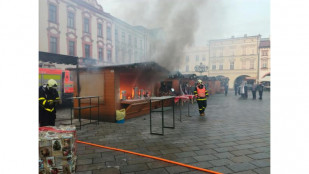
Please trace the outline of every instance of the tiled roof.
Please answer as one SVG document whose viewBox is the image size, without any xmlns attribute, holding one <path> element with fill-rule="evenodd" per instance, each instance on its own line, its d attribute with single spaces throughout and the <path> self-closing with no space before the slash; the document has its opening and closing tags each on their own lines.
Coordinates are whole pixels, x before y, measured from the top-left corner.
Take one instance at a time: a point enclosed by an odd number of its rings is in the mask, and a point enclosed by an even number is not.
<svg viewBox="0 0 309 174">
<path fill-rule="evenodd" d="M 270 40 L 261 40 L 260 43 L 260 48 L 265 48 L 270 47 Z"/>
</svg>

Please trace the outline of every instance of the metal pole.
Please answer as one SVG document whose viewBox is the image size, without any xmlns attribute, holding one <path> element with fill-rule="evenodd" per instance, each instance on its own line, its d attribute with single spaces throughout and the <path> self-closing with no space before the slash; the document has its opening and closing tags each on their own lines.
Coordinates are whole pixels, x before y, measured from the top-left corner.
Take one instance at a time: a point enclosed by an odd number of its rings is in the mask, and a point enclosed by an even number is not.
<svg viewBox="0 0 309 174">
<path fill-rule="evenodd" d="M 164 135 L 164 110 L 163 112 L 164 103 L 163 105 L 164 99 L 162 99 L 162 135 Z"/>
<path fill-rule="evenodd" d="M 259 81 L 260 75 L 260 54 L 259 45 L 260 35 L 258 35 L 257 42 L 257 48 L 258 60 L 258 64 L 257 68 L 258 66 L 257 75 L 257 81 Z"/>
<path fill-rule="evenodd" d="M 173 126 L 175 129 L 175 118 L 174 109 L 175 103 L 174 102 L 174 98 L 172 99 L 173 107 Z"/>
<path fill-rule="evenodd" d="M 151 110 L 152 106 L 151 103 L 152 103 L 150 98 L 150 133 L 152 133 L 152 122 L 151 119 L 152 121 L 151 116 L 152 108 Z"/>
<path fill-rule="evenodd" d="M 180 115 L 180 122 L 182 122 L 181 115 L 181 107 L 182 99 L 180 97 L 179 101 L 179 105 Z"/>
<path fill-rule="evenodd" d="M 98 113 L 98 118 L 97 122 L 98 122 L 97 124 L 99 124 L 99 97 L 98 95 L 98 107 L 97 105 Z"/>
<path fill-rule="evenodd" d="M 90 124 L 91 122 L 91 113 L 92 109 L 91 102 L 91 98 L 89 98 L 90 102 Z"/>
<path fill-rule="evenodd" d="M 190 99 L 188 99 L 188 115 L 190 118 L 190 113 L 189 115 L 190 109 L 189 110 L 190 106 L 189 108 L 190 103 Z"/>
</svg>

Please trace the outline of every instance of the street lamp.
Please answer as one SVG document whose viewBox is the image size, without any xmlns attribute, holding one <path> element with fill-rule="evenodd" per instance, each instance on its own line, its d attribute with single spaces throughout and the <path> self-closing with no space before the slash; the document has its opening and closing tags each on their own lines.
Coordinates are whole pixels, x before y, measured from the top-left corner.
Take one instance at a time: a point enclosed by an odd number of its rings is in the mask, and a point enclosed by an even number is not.
<svg viewBox="0 0 309 174">
<path fill-rule="evenodd" d="M 202 74 L 204 72 L 208 71 L 208 66 L 204 65 L 201 63 L 199 64 L 201 65 L 196 65 L 194 69 L 195 69 L 195 72 L 198 72 Z"/>
</svg>

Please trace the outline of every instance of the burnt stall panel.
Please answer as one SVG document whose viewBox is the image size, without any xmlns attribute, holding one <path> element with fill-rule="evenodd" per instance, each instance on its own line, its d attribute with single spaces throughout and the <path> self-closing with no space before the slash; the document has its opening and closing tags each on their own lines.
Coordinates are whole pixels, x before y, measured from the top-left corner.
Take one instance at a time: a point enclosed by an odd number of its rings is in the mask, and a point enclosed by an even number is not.
<svg viewBox="0 0 309 174">
<path fill-rule="evenodd" d="M 100 96 L 99 103 L 104 103 L 104 73 L 100 71 L 88 71 L 82 70 L 84 71 L 80 71 L 80 97 L 95 96 Z M 97 107 L 93 107 L 92 109 L 91 107 L 91 114 L 90 113 L 90 109 L 82 109 L 81 112 L 81 118 L 84 119 L 90 119 L 90 114 L 92 119 L 97 119 L 98 108 Z M 80 102 L 80 106 L 83 107 L 91 105 L 98 105 L 98 103 L 97 99 L 93 98 L 90 104 L 90 99 L 81 99 Z M 74 110 L 74 118 L 78 118 L 79 111 L 78 110 Z M 77 108 L 79 104 L 77 99 L 75 99 L 74 102 L 74 107 Z M 74 88 L 74 96 L 77 96 L 77 88 Z M 74 87 L 77 86 L 76 81 L 75 79 L 74 82 Z"/>
<path fill-rule="evenodd" d="M 115 92 L 116 92 L 115 87 L 115 73 L 114 69 L 105 69 L 104 72 L 105 83 L 104 88 L 104 95 L 105 93 L 104 99 L 104 103 L 100 104 L 100 120 L 105 121 L 111 122 L 115 122 L 116 118 L 116 111 Z"/>
</svg>

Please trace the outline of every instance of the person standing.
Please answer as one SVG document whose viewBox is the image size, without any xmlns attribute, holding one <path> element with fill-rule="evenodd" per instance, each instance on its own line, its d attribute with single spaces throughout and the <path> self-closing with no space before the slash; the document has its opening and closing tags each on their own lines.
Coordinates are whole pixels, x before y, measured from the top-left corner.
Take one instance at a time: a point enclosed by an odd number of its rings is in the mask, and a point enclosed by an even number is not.
<svg viewBox="0 0 309 174">
<path fill-rule="evenodd" d="M 257 89 L 259 93 L 259 99 L 262 100 L 262 98 L 264 86 L 262 83 L 261 81 L 257 87 Z"/>
<path fill-rule="evenodd" d="M 257 86 L 255 82 L 253 82 L 252 88 L 252 92 L 253 100 L 257 99 L 256 98 L 256 92 Z"/>
<path fill-rule="evenodd" d="M 54 79 L 50 79 L 47 83 L 42 86 L 39 87 L 39 123 L 40 127 L 45 126 L 55 126 L 56 112 L 56 107 L 55 109 L 56 104 L 60 102 L 59 93 L 58 95 L 57 87 L 57 83 Z"/>
<path fill-rule="evenodd" d="M 248 97 L 248 86 L 246 81 L 244 86 L 245 96 L 244 94 L 246 100 Z"/>
<path fill-rule="evenodd" d="M 245 97 L 245 82 L 243 81 L 240 86 L 239 89 L 240 87 L 239 91 L 241 96 L 241 99 L 244 99 Z"/>
<path fill-rule="evenodd" d="M 234 85 L 235 96 L 237 96 L 238 88 L 238 84 L 236 82 Z"/>
<path fill-rule="evenodd" d="M 228 90 L 228 84 L 226 82 L 224 86 L 225 92 L 225 96 L 227 96 Z"/>
<path fill-rule="evenodd" d="M 204 112 L 207 106 L 207 103 L 208 91 L 205 86 L 205 85 L 202 84 L 202 80 L 198 80 L 198 82 L 196 88 L 194 90 L 194 95 L 195 95 L 197 99 L 196 99 L 198 104 L 200 116 L 204 116 L 205 114 Z"/>
</svg>

